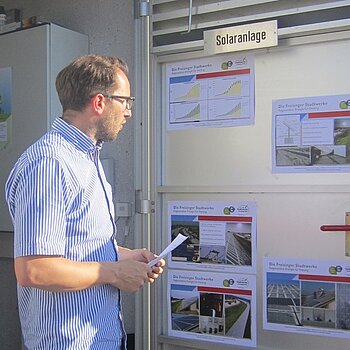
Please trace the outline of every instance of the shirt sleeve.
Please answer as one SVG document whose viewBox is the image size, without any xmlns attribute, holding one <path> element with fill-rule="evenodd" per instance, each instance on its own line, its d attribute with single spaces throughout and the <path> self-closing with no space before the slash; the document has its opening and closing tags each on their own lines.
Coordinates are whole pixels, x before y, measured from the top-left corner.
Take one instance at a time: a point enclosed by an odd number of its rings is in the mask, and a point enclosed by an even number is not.
<svg viewBox="0 0 350 350">
<path fill-rule="evenodd" d="M 66 231 L 66 217 L 64 195 L 65 188 L 63 172 L 58 161 L 51 158 L 44 158 L 30 163 L 17 175 L 16 188 L 14 192 L 13 213 L 13 218 L 15 234 L 15 256 L 46 255 L 51 255 L 64 256 L 65 251 Z"/>
</svg>

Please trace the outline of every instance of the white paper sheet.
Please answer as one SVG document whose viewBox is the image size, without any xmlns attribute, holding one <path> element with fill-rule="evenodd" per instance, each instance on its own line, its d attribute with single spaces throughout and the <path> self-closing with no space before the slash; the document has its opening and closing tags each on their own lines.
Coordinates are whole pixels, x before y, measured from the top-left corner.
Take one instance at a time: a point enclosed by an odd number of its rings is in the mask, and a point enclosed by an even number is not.
<svg viewBox="0 0 350 350">
<path fill-rule="evenodd" d="M 161 253 L 154 259 L 148 263 L 148 266 L 152 267 L 173 250 L 177 247 L 189 237 L 187 237 L 181 234 L 179 234 Z"/>
</svg>

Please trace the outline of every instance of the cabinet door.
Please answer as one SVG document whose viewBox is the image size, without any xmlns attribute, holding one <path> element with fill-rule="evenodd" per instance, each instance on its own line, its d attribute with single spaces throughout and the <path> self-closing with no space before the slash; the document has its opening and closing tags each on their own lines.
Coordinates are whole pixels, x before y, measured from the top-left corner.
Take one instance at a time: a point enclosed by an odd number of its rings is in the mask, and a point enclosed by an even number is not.
<svg viewBox="0 0 350 350">
<path fill-rule="evenodd" d="M 12 226 L 5 201 L 4 196 L 4 185 L 10 170 L 18 157 L 28 145 L 41 136 L 47 129 L 47 121 L 48 99 L 47 87 L 48 37 L 48 26 L 42 26 L 34 28 L 2 35 L 0 38 L 0 69 L 11 67 L 11 94 L 11 117 L 8 121 L 7 136 L 8 143 L 5 149 L 0 149 L 1 167 L 0 171 L 1 177 L 0 192 L 1 196 L 0 205 L 0 231 L 12 231 Z"/>
<path fill-rule="evenodd" d="M 0 231 L 12 231 L 12 225 L 5 200 L 4 187 L 6 180 L 13 165 L 23 151 L 32 143 L 43 135 L 49 128 L 53 119 L 62 113 L 55 89 L 55 79 L 58 72 L 75 57 L 88 52 L 88 39 L 85 35 L 51 24 L 46 24 L 31 28 L 6 34 L 0 36 L 0 69 L 11 68 L 11 94 L 11 116 L 8 121 L 7 136 L 8 141 L 5 148 L 0 148 L 1 165 L 0 170 Z"/>
<path fill-rule="evenodd" d="M 55 79 L 60 70 L 76 57 L 88 53 L 88 37 L 85 35 L 57 25 L 51 24 L 50 27 L 50 46 L 49 77 L 50 75 L 49 87 L 50 101 L 48 115 L 49 115 L 48 124 L 50 126 L 56 117 L 62 114 L 62 109 L 57 94 L 55 86 Z"/>
</svg>

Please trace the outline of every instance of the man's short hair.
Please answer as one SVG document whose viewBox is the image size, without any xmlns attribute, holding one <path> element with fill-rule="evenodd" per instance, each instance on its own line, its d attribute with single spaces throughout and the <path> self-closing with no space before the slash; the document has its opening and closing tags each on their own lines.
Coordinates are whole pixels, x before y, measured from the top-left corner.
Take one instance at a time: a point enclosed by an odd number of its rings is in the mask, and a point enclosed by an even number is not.
<svg viewBox="0 0 350 350">
<path fill-rule="evenodd" d="M 109 94 L 114 89 L 118 87 L 117 72 L 119 68 L 126 76 L 128 73 L 128 68 L 126 63 L 121 59 L 117 57 L 98 55 L 85 55 L 76 59 L 60 71 L 56 79 L 56 89 L 64 112 L 69 109 L 77 111 L 83 110 L 86 106 L 90 98 L 98 93 Z"/>
</svg>

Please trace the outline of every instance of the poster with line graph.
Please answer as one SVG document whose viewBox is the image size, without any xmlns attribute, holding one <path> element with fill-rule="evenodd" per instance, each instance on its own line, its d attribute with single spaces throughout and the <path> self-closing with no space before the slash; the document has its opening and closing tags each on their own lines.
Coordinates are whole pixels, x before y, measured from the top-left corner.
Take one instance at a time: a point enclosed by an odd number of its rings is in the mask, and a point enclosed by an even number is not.
<svg viewBox="0 0 350 350">
<path fill-rule="evenodd" d="M 226 120 L 230 118 L 232 119 L 236 118 L 237 119 L 249 119 L 249 102 L 248 98 L 244 98 L 237 100 L 232 99 L 232 100 L 225 99 L 219 100 L 212 100 L 208 102 L 208 115 L 211 120 Z"/>
<path fill-rule="evenodd" d="M 176 119 L 178 123 L 179 122 L 183 123 L 194 122 L 199 122 L 200 120 L 201 110 L 205 109 L 204 103 L 201 103 L 197 101 L 193 102 L 192 102 L 177 104 L 172 104 L 170 107 L 170 112 L 171 118 Z"/>
<path fill-rule="evenodd" d="M 223 127 L 245 125 L 250 125 L 254 123 L 255 112 L 254 99 L 254 64 L 253 57 L 249 55 L 230 55 L 191 60 L 167 64 L 166 69 L 167 125 L 167 130 L 175 130 L 196 127 Z"/>
</svg>

